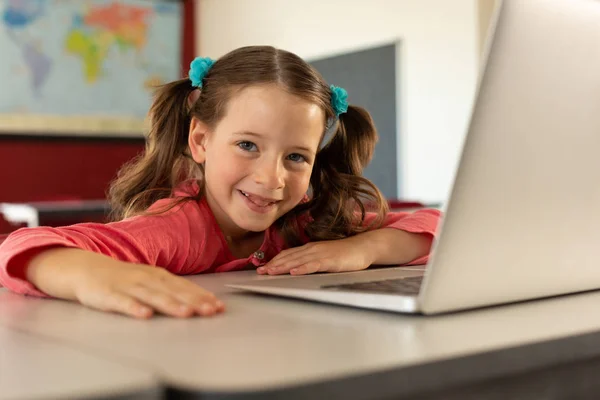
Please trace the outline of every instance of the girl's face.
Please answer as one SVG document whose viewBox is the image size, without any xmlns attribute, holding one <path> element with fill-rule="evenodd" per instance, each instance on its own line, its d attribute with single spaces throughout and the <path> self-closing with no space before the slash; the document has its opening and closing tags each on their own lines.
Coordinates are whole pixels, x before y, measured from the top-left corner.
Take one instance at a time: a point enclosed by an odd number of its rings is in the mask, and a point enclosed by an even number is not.
<svg viewBox="0 0 600 400">
<path fill-rule="evenodd" d="M 307 192 L 314 161 L 324 129 L 325 115 L 319 107 L 287 92 L 274 85 L 258 85 L 248 87 L 237 93 L 228 103 L 225 116 L 211 132 L 206 125 L 194 118 L 190 128 L 190 147 L 195 161 L 205 165 L 205 184 L 207 200 L 224 234 L 234 237 L 241 237 L 249 232 L 262 232 L 299 203 Z"/>
</svg>

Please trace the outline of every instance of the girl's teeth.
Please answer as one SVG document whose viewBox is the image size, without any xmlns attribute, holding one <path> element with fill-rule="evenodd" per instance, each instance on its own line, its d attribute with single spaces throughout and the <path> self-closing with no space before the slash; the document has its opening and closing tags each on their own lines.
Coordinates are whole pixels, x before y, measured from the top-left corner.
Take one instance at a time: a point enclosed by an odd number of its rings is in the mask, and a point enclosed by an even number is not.
<svg viewBox="0 0 600 400">
<path fill-rule="evenodd" d="M 275 203 L 276 202 L 271 202 L 265 203 L 254 201 L 250 198 L 248 194 L 240 190 L 240 191 L 244 196 L 248 198 L 255 204 L 261 207 L 266 207 L 271 205 Z"/>
</svg>

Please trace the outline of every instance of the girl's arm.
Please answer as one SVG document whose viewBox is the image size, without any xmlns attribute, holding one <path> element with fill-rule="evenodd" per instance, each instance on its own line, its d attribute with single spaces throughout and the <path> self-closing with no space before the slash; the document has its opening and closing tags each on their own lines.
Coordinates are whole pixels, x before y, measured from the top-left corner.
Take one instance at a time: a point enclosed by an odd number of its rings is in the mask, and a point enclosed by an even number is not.
<svg viewBox="0 0 600 400">
<path fill-rule="evenodd" d="M 196 202 L 190 201 L 163 214 L 152 216 L 141 216 L 110 224 L 81 224 L 57 228 L 46 227 L 21 229 L 10 235 L 0 246 L 0 281 L 2 285 L 17 293 L 41 296 L 51 296 L 78 301 L 98 309 L 118 311 L 137 316 L 147 316 L 154 310 L 174 315 L 184 316 L 191 312 L 203 313 L 202 305 L 208 303 L 217 311 L 223 308 L 212 295 L 186 280 L 168 273 L 182 274 L 198 268 L 198 258 L 206 249 L 208 224 L 203 223 L 204 216 Z M 177 312 L 173 308 L 188 305 Z M 136 314 L 135 309 L 147 310 Z"/>
<path fill-rule="evenodd" d="M 264 266 L 257 269 L 258 274 L 270 274 L 274 275 L 289 273 L 296 275 L 318 272 L 337 272 L 362 270 L 373 264 L 381 264 L 394 265 L 423 264 L 427 262 L 431 246 L 441 215 L 440 211 L 429 209 L 408 213 L 389 213 L 386 217 L 381 228 L 368 231 L 345 239 L 315 242 L 308 243 L 302 246 L 283 251 Z M 364 223 L 369 225 L 376 215 L 368 213 Z"/>
<path fill-rule="evenodd" d="M 433 209 L 422 209 L 412 213 L 402 212 L 391 212 L 387 214 L 381 228 L 357 235 L 362 240 L 366 241 L 366 247 L 370 248 L 374 254 L 372 264 L 391 265 L 405 264 L 414 265 L 425 264 L 428 260 L 431 246 L 436 234 L 441 217 L 441 211 Z M 371 213 L 367 213 L 364 223 L 369 224 L 376 216 Z"/>
<path fill-rule="evenodd" d="M 26 278 L 40 290 L 56 298 L 77 301 L 86 306 L 105 311 L 112 311 L 138 318 L 148 318 L 156 311 L 176 317 L 188 317 L 196 314 L 206 316 L 212 315 L 223 310 L 224 306 L 215 296 L 196 285 L 163 269 L 139 264 L 125 263 L 100 254 L 74 248 L 53 248 L 40 252 L 30 259 L 26 271 Z"/>
<path fill-rule="evenodd" d="M 426 233 L 412 233 L 400 229 L 388 228 L 383 228 L 359 234 L 352 238 L 347 239 L 352 241 L 365 252 L 368 264 L 387 265 L 407 265 L 424 264 L 429 254 L 433 239 L 433 235 Z"/>
</svg>

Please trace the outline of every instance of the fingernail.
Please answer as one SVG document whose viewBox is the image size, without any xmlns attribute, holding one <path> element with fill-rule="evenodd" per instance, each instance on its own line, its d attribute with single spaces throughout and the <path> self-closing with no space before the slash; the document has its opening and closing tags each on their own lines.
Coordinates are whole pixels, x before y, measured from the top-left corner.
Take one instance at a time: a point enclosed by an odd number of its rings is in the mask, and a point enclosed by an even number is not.
<svg viewBox="0 0 600 400">
<path fill-rule="evenodd" d="M 299 272 L 298 271 L 298 269 L 294 268 L 295 269 L 291 269 L 290 272 L 291 274 Z"/>
<path fill-rule="evenodd" d="M 150 308 L 143 306 L 139 306 L 137 309 L 137 314 L 140 315 L 145 316 L 150 315 L 152 311 Z"/>
<path fill-rule="evenodd" d="M 263 273 L 265 270 L 265 268 L 263 267 L 259 267 L 257 270 L 258 273 Z"/>
<path fill-rule="evenodd" d="M 180 305 L 179 307 L 179 311 L 182 313 L 187 313 L 191 311 L 190 307 L 186 305 Z"/>
<path fill-rule="evenodd" d="M 201 312 L 204 313 L 208 314 L 210 313 L 214 313 L 215 310 L 214 309 L 211 305 L 207 304 L 202 304 L 200 307 Z"/>
<path fill-rule="evenodd" d="M 218 308 L 222 308 L 224 307 L 224 303 L 222 301 L 218 300 L 217 299 L 216 303 L 215 303 Z"/>
</svg>

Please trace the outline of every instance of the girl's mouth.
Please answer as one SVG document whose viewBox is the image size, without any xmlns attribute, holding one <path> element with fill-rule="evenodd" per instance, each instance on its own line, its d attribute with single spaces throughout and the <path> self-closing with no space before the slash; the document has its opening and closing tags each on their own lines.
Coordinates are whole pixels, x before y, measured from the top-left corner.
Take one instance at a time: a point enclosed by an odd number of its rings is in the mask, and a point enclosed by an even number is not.
<svg viewBox="0 0 600 400">
<path fill-rule="evenodd" d="M 272 199 L 263 197 L 239 190 L 238 191 L 244 200 L 247 206 L 253 211 L 261 213 L 265 213 L 270 211 L 280 200 Z"/>
</svg>

